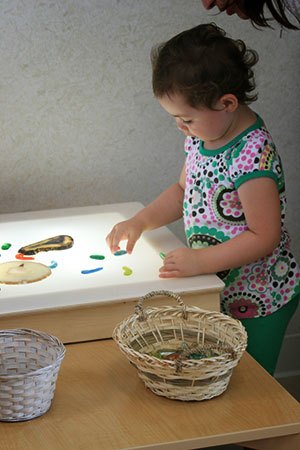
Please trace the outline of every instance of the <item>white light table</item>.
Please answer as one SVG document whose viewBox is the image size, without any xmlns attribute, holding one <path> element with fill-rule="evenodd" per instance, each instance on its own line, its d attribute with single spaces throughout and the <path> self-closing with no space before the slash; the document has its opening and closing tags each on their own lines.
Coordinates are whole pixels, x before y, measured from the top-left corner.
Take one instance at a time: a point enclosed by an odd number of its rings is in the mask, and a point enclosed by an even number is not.
<svg viewBox="0 0 300 450">
<path fill-rule="evenodd" d="M 134 312 L 134 306 L 140 297 L 150 292 L 163 289 L 179 293 L 187 304 L 193 304 L 209 310 L 219 310 L 219 296 L 224 286 L 222 281 L 215 275 L 200 276 L 180 279 L 163 280 L 158 277 L 158 269 L 162 265 L 161 252 L 166 253 L 172 249 L 184 246 L 171 231 L 164 227 L 144 234 L 138 242 L 132 255 L 114 256 L 108 248 L 104 239 L 115 223 L 127 219 L 143 207 L 139 202 L 117 204 L 9 214 L 0 215 L 0 247 L 5 243 L 11 243 L 9 250 L 0 250 L 1 254 L 0 263 L 14 260 L 19 248 L 41 240 L 59 235 L 70 235 L 74 240 L 74 245 L 70 249 L 37 253 L 34 257 L 36 261 L 48 266 L 55 262 L 57 266 L 49 277 L 38 282 L 21 285 L 0 285 L 0 325 L 1 329 L 14 328 L 30 328 L 50 333 L 60 338 L 64 343 L 84 341 L 111 337 L 115 325 Z M 172 304 L 173 300 L 166 298 L 156 298 L 150 301 L 152 305 Z M 101 267 L 100 271 L 83 275 L 81 270 L 90 270 Z M 99 260 L 91 259 L 90 255 L 100 254 L 105 259 Z"/>
</svg>

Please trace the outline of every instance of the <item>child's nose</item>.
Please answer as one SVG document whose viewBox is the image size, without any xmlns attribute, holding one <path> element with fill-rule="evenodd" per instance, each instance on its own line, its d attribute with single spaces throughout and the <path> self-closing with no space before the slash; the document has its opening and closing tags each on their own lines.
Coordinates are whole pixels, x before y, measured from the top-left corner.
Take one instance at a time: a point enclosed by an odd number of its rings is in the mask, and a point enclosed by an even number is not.
<svg viewBox="0 0 300 450">
<path fill-rule="evenodd" d="M 183 130 L 181 131 L 186 131 L 188 129 L 183 123 L 180 119 L 176 119 L 176 121 L 178 129 Z"/>
</svg>

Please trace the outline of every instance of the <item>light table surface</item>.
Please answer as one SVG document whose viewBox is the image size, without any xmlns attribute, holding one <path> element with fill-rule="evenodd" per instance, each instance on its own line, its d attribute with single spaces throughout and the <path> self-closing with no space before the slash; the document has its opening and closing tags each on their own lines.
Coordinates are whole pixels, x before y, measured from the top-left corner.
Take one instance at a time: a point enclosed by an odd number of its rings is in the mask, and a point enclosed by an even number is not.
<svg viewBox="0 0 300 450">
<path fill-rule="evenodd" d="M 30 328 L 43 331 L 55 335 L 65 343 L 107 338 L 111 337 L 113 328 L 127 316 L 131 315 L 139 298 L 154 290 L 170 290 L 181 295 L 186 304 L 196 305 L 204 309 L 219 310 L 219 296 L 225 285 L 215 274 L 185 278 L 164 280 L 158 277 L 159 268 L 162 264 L 160 253 L 166 253 L 174 248 L 186 246 L 169 230 L 165 227 L 145 233 L 138 241 L 132 255 L 113 256 L 105 243 L 105 238 L 115 223 L 130 218 L 144 206 L 140 202 L 125 203 L 10 214 L 0 215 L 0 235 L 3 243 L 8 242 L 12 246 L 7 250 L 1 250 L 0 263 L 13 260 L 21 247 L 59 235 L 70 235 L 74 241 L 72 248 L 56 251 L 41 252 L 34 255 L 35 261 L 49 266 L 54 259 L 57 264 L 50 276 L 38 282 L 21 285 L 0 285 L 0 328 Z M 151 300 L 152 305 L 174 304 L 174 300 L 164 298 Z M 81 270 L 92 269 L 102 266 L 102 271 L 83 275 Z M 99 254 L 105 258 L 99 261 L 89 258 L 94 254 Z M 132 268 L 132 275 L 124 276 L 124 267 Z"/>
<path fill-rule="evenodd" d="M 221 396 L 203 402 L 180 402 L 157 396 L 145 388 L 137 373 L 111 339 L 100 341 L 67 345 L 66 357 L 62 364 L 51 409 L 42 417 L 26 422 L 0 424 L 1 434 L 1 450 L 107 450 L 130 449 L 183 450 L 209 447 L 215 445 L 244 442 L 246 446 L 259 449 L 280 450 L 300 450 L 300 404 L 288 393 L 246 353 L 234 371 L 227 389 Z"/>
</svg>

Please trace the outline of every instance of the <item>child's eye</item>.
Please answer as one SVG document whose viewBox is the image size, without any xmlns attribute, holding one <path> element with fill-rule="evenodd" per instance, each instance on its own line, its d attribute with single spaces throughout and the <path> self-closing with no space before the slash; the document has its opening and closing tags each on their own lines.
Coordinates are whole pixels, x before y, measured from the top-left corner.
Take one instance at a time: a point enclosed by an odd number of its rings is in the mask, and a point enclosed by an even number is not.
<svg viewBox="0 0 300 450">
<path fill-rule="evenodd" d="M 192 122 L 192 120 L 186 120 L 182 119 L 182 122 L 185 124 L 191 124 Z"/>
</svg>

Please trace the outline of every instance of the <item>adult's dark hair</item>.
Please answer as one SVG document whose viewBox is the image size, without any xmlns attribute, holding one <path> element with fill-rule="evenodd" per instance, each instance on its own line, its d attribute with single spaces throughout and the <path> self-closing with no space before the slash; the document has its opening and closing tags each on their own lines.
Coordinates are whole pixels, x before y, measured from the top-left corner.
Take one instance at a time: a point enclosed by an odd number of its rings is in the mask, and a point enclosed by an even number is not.
<svg viewBox="0 0 300 450">
<path fill-rule="evenodd" d="M 297 30 L 300 28 L 291 23 L 285 13 L 285 4 L 283 0 L 244 0 L 242 8 L 243 12 L 248 16 L 254 26 L 265 27 L 271 27 L 272 18 L 267 18 L 265 14 L 265 5 L 273 17 L 279 24 L 288 29 Z"/>
<path fill-rule="evenodd" d="M 240 104 L 248 104 L 257 99 L 257 94 L 251 94 L 255 87 L 254 75 L 251 68 L 259 60 L 256 52 L 246 47 L 243 41 L 230 39 L 226 35 L 225 31 L 218 27 L 213 23 L 200 25 L 181 33 L 152 50 L 151 55 L 153 72 L 152 77 L 153 94 L 158 98 L 176 93 L 182 94 L 189 105 L 193 107 L 203 106 L 212 109 L 219 98 L 226 94 L 235 94 Z"/>
</svg>

